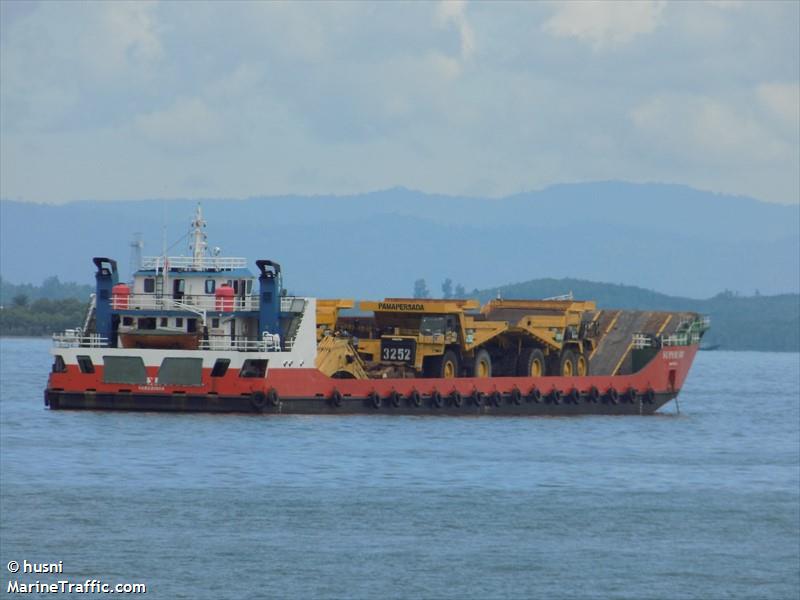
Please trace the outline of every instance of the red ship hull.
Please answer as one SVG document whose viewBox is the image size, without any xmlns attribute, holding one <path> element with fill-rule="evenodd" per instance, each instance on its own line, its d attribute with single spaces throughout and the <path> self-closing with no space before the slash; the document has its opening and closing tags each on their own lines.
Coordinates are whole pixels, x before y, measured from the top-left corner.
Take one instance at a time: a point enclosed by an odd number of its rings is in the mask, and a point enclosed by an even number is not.
<svg viewBox="0 0 800 600">
<path fill-rule="evenodd" d="M 569 377 L 507 377 L 439 379 L 333 379 L 312 368 L 270 368 L 264 378 L 241 378 L 235 372 L 216 379 L 205 369 L 201 386 L 128 385 L 104 383 L 101 365 L 92 373 L 81 373 L 76 366 L 68 365 L 65 372 L 51 373 L 44 401 L 51 409 L 89 409 L 154 411 L 245 412 L 274 414 L 521 415 L 555 416 L 593 414 L 616 415 L 651 414 L 677 396 L 685 381 L 697 350 L 697 345 L 662 347 L 640 371 L 629 375 Z M 147 367 L 148 377 L 157 382 L 157 368 Z"/>
</svg>

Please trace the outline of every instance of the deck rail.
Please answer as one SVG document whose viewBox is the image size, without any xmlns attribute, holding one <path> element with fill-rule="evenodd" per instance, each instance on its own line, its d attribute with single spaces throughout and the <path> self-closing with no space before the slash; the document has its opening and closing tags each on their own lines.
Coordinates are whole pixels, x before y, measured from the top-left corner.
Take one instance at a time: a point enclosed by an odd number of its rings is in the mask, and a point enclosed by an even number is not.
<svg viewBox="0 0 800 600">
<path fill-rule="evenodd" d="M 224 306 L 224 312 L 234 312 L 243 311 L 250 312 L 259 310 L 259 295 L 253 295 L 242 297 L 238 296 L 219 300 L 219 305 L 216 297 L 212 295 L 184 295 L 177 299 L 170 296 L 150 294 L 132 294 L 128 296 L 120 296 L 112 297 L 112 309 L 117 310 L 172 310 L 196 313 L 218 311 Z"/>
<path fill-rule="evenodd" d="M 92 348 L 109 347 L 109 338 L 103 337 L 96 333 L 86 334 L 79 328 L 74 329 L 68 329 L 60 333 L 53 334 L 52 338 L 54 346 L 60 348 L 72 348 L 81 347 Z"/>
<path fill-rule="evenodd" d="M 211 270 L 220 271 L 229 270 L 247 267 L 247 259 L 242 257 L 203 257 L 196 259 L 190 256 L 173 256 L 169 257 L 159 256 L 142 257 L 141 266 L 142 270 L 180 269 L 195 270 Z"/>
</svg>

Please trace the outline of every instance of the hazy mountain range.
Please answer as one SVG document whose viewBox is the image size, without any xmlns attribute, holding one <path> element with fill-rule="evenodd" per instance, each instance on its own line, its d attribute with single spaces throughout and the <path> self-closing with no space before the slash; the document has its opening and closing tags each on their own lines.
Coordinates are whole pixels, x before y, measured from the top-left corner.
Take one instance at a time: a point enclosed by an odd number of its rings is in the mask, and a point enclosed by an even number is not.
<svg viewBox="0 0 800 600">
<path fill-rule="evenodd" d="M 242 200 L 202 199 L 210 245 L 221 247 L 224 255 L 274 259 L 284 266 L 285 285 L 291 292 L 331 297 L 410 296 L 415 278 L 425 278 L 436 296 L 445 276 L 469 289 L 486 289 L 516 281 L 566 277 L 630 284 L 677 296 L 708 298 L 723 290 L 761 294 L 797 293 L 800 289 L 800 207 L 763 203 L 751 198 L 726 196 L 675 185 L 602 182 L 561 185 L 499 199 L 465 198 L 435 195 L 399 188 L 355 196 L 269 197 Z M 127 273 L 133 233 L 141 231 L 146 255 L 161 253 L 164 224 L 171 255 L 188 253 L 186 235 L 196 199 L 88 202 L 46 205 L 3 200 L 0 204 L 0 275 L 10 282 L 38 282 L 55 274 L 63 281 L 92 282 L 91 256 L 104 255 L 116 258 Z"/>
</svg>

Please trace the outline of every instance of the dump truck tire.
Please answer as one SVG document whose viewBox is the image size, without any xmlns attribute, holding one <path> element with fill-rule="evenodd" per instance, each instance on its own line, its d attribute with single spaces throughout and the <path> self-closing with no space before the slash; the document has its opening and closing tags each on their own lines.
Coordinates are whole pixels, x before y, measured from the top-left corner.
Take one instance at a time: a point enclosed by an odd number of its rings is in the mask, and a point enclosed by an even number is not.
<svg viewBox="0 0 800 600">
<path fill-rule="evenodd" d="M 559 375 L 567 377 L 576 375 L 576 361 L 574 352 L 565 348 L 562 352 L 559 364 Z"/>
<path fill-rule="evenodd" d="M 517 367 L 517 375 L 528 377 L 532 376 L 537 377 L 546 375 L 546 362 L 543 352 L 537 348 L 524 348 L 519 357 Z"/>
<path fill-rule="evenodd" d="M 484 349 L 479 349 L 475 354 L 473 366 L 473 377 L 484 378 L 492 376 L 492 362 L 491 357 L 488 351 Z"/>
<path fill-rule="evenodd" d="M 584 352 L 576 355 L 576 370 L 575 374 L 579 376 L 588 376 L 590 371 L 589 370 L 589 352 Z"/>
<path fill-rule="evenodd" d="M 441 377 L 446 378 L 455 378 L 459 376 L 460 366 L 457 354 L 451 350 L 447 350 L 442 359 L 442 372 Z"/>
<path fill-rule="evenodd" d="M 453 378 L 458 377 L 460 365 L 457 354 L 451 350 L 447 350 L 441 357 L 430 357 L 426 359 L 424 371 L 425 377 L 436 378 Z"/>
</svg>

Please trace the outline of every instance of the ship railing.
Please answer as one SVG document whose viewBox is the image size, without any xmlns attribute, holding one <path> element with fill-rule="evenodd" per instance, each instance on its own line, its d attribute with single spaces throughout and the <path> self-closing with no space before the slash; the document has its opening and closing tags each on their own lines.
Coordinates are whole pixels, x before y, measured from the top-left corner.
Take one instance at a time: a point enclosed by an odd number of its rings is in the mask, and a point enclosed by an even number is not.
<svg viewBox="0 0 800 600">
<path fill-rule="evenodd" d="M 189 256 L 174 256 L 170 257 L 158 256 L 152 256 L 148 257 L 143 257 L 141 263 L 141 269 L 146 270 L 178 269 L 197 270 L 208 270 L 221 271 L 247 267 L 247 259 L 242 257 L 203 257 L 199 259 Z"/>
<path fill-rule="evenodd" d="M 271 352 L 290 351 L 292 347 L 292 342 L 286 342 L 281 346 L 280 336 L 276 335 L 266 334 L 260 339 L 233 338 L 230 336 L 209 336 L 209 338 L 200 340 L 199 346 L 199 350 L 226 351 L 251 352 Z"/>
<path fill-rule="evenodd" d="M 701 336 L 699 332 L 690 332 L 677 332 L 667 336 L 663 337 L 661 341 L 663 346 L 686 346 L 699 344 Z"/>
<path fill-rule="evenodd" d="M 284 346 L 287 351 L 292 349 L 295 339 L 304 319 L 306 306 L 307 304 L 305 298 L 286 296 L 281 298 L 281 312 L 284 314 L 291 314 L 292 318 L 287 333 L 287 337 L 284 341 Z"/>
<path fill-rule="evenodd" d="M 661 343 L 657 337 L 651 334 L 641 333 L 635 333 L 632 338 L 633 349 L 641 349 L 654 347 L 658 347 Z"/>
<path fill-rule="evenodd" d="M 185 295 L 178 299 L 167 296 L 151 294 L 132 294 L 126 297 L 112 297 L 112 308 L 116 310 L 179 310 L 192 312 L 203 311 L 209 312 L 222 310 L 226 312 L 246 311 L 250 312 L 259 310 L 259 295 L 253 295 L 242 297 L 222 298 L 218 300 L 214 295 Z"/>
<path fill-rule="evenodd" d="M 200 316 L 203 324 L 206 325 L 206 310 L 193 305 L 182 302 L 175 300 L 174 305 L 175 309 L 181 311 L 191 312 Z"/>
<path fill-rule="evenodd" d="M 84 322 L 83 330 L 85 331 L 88 330 L 91 322 L 91 320 L 94 315 L 96 307 L 96 293 L 90 294 L 90 298 Z"/>
<path fill-rule="evenodd" d="M 108 347 L 109 343 L 109 339 L 96 333 L 86 334 L 79 328 L 74 329 L 68 329 L 61 333 L 53 334 L 52 338 L 54 346 L 60 348 L 73 348 L 80 347 L 93 348 Z"/>
<path fill-rule="evenodd" d="M 281 312 L 290 313 L 303 314 L 305 310 L 306 302 L 305 298 L 292 296 L 282 296 L 281 299 L 280 308 Z M 258 300 L 258 296 L 254 297 Z"/>
</svg>

